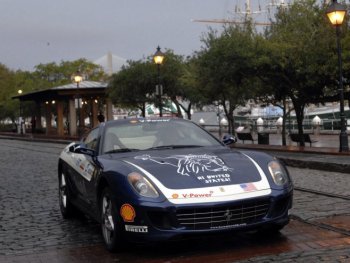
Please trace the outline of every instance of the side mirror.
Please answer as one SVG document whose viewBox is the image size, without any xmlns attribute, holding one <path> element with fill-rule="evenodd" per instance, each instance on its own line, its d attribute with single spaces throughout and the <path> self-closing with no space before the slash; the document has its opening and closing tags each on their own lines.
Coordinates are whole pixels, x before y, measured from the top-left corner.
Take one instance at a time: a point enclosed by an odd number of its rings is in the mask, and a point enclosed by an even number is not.
<svg viewBox="0 0 350 263">
<path fill-rule="evenodd" d="M 222 141 L 225 145 L 229 145 L 237 142 L 237 138 L 235 136 L 228 134 L 226 136 L 225 134 Z"/>
<path fill-rule="evenodd" d="M 84 154 L 93 157 L 97 154 L 96 153 L 94 150 L 87 148 L 85 144 L 81 143 L 77 143 L 69 147 L 69 151 L 73 153 L 80 154 Z"/>
</svg>

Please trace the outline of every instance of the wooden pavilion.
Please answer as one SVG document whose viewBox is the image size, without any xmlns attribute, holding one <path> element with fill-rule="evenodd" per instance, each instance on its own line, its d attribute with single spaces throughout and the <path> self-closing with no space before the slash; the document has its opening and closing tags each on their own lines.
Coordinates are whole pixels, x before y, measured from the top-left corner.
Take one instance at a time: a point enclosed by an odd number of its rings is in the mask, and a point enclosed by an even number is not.
<svg viewBox="0 0 350 263">
<path fill-rule="evenodd" d="M 80 136 L 86 129 L 94 127 L 99 123 L 98 117 L 103 116 L 107 120 L 113 119 L 112 104 L 106 95 L 107 83 L 91 81 L 83 81 L 78 84 L 73 83 L 44 90 L 22 94 L 13 97 L 13 99 L 19 99 L 21 103 L 25 101 L 33 101 L 35 106 L 32 112 L 32 118 L 31 122 L 34 127 L 32 130 L 45 130 L 46 135 L 55 135 L 59 137 L 63 137 L 67 136 L 74 137 Z"/>
</svg>

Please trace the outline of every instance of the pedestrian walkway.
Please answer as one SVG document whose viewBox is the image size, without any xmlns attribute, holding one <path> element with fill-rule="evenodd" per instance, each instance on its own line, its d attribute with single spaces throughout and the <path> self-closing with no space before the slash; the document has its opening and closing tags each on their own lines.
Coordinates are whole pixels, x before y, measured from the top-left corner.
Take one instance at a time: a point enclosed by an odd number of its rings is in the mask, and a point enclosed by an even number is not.
<svg viewBox="0 0 350 263">
<path fill-rule="evenodd" d="M 350 152 L 339 152 L 339 149 L 334 147 L 323 147 L 295 146 L 287 145 L 289 146 L 273 145 L 247 144 L 236 143 L 232 148 L 236 149 L 264 151 L 284 161 L 286 165 L 291 166 L 303 168 L 307 168 L 328 171 L 346 173 L 350 173 Z"/>
<path fill-rule="evenodd" d="M 289 136 L 286 136 L 286 144 L 287 148 L 285 147 L 289 152 L 294 150 L 306 152 L 304 151 L 318 151 L 315 149 L 320 149 L 323 151 L 330 153 L 334 153 L 339 152 L 339 134 L 321 134 L 317 135 L 309 134 L 310 137 L 313 142 L 310 147 L 310 143 L 305 143 L 305 146 L 303 148 L 299 148 L 297 143 L 292 141 Z M 272 133 L 268 135 L 268 144 L 271 148 L 271 146 L 282 146 L 282 134 L 276 134 Z M 259 144 L 258 138 L 255 138 L 255 141 L 244 141 L 238 140 L 237 144 L 243 144 L 247 145 L 251 144 L 255 145 Z M 257 136 L 252 136 L 255 137 Z"/>
</svg>

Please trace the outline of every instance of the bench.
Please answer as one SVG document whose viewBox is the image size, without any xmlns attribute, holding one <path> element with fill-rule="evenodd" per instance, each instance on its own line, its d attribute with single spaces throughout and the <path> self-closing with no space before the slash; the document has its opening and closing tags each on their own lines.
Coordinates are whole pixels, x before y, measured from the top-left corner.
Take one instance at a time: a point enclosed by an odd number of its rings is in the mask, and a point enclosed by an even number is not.
<svg viewBox="0 0 350 263">
<path fill-rule="evenodd" d="M 318 141 L 315 140 L 311 140 L 311 139 L 309 134 L 303 134 L 304 142 L 306 143 L 310 143 L 310 147 L 313 145 L 311 144 Z M 289 134 L 291 140 L 294 142 L 298 143 L 299 146 L 300 143 L 300 135 L 298 134 Z"/>
<path fill-rule="evenodd" d="M 244 141 L 248 140 L 252 141 L 253 144 L 255 140 L 253 138 L 251 133 L 237 133 L 237 136 L 239 140 L 243 141 L 244 144 Z"/>
</svg>

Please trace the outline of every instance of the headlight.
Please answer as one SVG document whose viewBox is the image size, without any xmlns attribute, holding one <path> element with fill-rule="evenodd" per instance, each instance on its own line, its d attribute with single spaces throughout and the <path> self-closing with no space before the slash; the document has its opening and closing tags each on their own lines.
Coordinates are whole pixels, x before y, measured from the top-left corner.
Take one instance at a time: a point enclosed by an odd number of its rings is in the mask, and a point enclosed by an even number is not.
<svg viewBox="0 0 350 263">
<path fill-rule="evenodd" d="M 276 161 L 270 161 L 268 165 L 269 170 L 275 184 L 281 186 L 285 184 L 289 181 L 289 178 L 287 173 L 283 166 L 278 162 Z"/>
<path fill-rule="evenodd" d="M 147 197 L 155 198 L 159 196 L 158 192 L 156 190 L 149 181 L 145 177 L 138 173 L 134 172 L 133 172 L 128 175 L 128 180 L 131 185 L 135 190 L 136 192 L 142 196 Z"/>
</svg>

